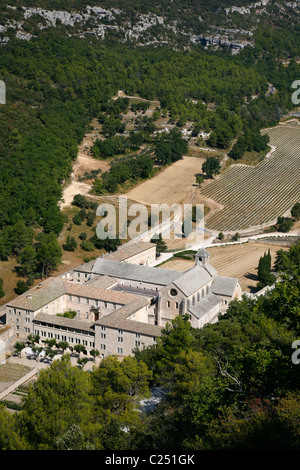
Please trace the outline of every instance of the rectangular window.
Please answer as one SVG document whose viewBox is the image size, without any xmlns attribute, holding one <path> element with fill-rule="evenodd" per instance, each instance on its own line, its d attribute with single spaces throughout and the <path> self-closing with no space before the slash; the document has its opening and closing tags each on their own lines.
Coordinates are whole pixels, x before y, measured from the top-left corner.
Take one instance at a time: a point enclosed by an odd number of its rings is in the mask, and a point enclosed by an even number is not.
<svg viewBox="0 0 300 470">
<path fill-rule="evenodd" d="M 118 342 L 123 342 L 123 337 L 118 337 Z"/>
<path fill-rule="evenodd" d="M 121 348 L 117 348 L 117 353 L 119 354 L 123 354 L 123 349 Z"/>
</svg>

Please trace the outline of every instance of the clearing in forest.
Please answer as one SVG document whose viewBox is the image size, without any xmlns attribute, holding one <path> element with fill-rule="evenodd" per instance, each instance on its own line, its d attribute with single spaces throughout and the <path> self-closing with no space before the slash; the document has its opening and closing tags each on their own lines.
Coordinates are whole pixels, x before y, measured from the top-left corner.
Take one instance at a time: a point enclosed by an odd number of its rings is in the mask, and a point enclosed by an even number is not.
<svg viewBox="0 0 300 470">
<path fill-rule="evenodd" d="M 128 192 L 126 195 L 129 199 L 148 205 L 153 204 L 189 204 L 193 199 L 195 190 L 198 186 L 196 183 L 195 175 L 201 172 L 202 165 L 205 159 L 184 156 L 183 159 L 179 160 L 163 170 L 154 177 L 140 184 Z"/>
</svg>

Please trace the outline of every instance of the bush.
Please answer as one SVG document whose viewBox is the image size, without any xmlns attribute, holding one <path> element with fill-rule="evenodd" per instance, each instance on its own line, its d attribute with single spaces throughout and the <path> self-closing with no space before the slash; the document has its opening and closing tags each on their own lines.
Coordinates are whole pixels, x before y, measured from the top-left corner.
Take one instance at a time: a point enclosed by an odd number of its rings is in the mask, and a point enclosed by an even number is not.
<svg viewBox="0 0 300 470">
<path fill-rule="evenodd" d="M 74 214 L 73 220 L 74 224 L 79 225 L 81 225 L 83 221 L 82 217 L 78 214 L 76 214 L 75 216 Z"/>
<path fill-rule="evenodd" d="M 25 281 L 19 280 L 17 283 L 17 287 L 14 289 L 16 293 L 16 294 L 20 295 L 27 291 L 29 288 Z"/>
<path fill-rule="evenodd" d="M 75 250 L 77 247 L 77 243 L 74 237 L 72 237 L 68 236 L 66 242 L 63 246 L 63 249 L 66 251 L 75 251 Z"/>
<path fill-rule="evenodd" d="M 95 246 L 94 246 L 93 242 L 89 241 L 91 240 L 87 240 L 85 241 L 81 244 L 81 248 L 85 251 L 91 251 L 95 250 Z"/>
</svg>

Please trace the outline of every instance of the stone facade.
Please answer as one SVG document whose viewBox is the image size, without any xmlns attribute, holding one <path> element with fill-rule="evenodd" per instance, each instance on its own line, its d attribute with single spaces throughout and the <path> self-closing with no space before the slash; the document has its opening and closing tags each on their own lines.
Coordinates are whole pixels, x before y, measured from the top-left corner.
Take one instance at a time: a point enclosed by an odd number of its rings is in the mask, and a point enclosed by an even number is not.
<svg viewBox="0 0 300 470">
<path fill-rule="evenodd" d="M 134 258 L 137 263 L 118 261 L 100 257 L 56 278 L 49 278 L 5 305 L 6 323 L 14 333 L 16 339 L 26 341 L 29 334 L 39 335 L 41 344 L 50 339 L 68 342 L 71 347 L 81 343 L 88 352 L 96 348 L 103 357 L 110 355 L 125 356 L 131 354 L 133 348 L 152 345 L 160 334 L 163 327 L 179 315 L 187 314 L 193 327 L 202 328 L 205 324 L 217 321 L 219 315 L 225 312 L 231 300 L 235 298 L 240 299 L 242 294 L 238 280 L 219 276 L 209 262 L 209 253 L 201 248 L 195 258 L 195 266 L 184 272 L 174 271 L 140 264 L 140 257 Z M 65 317 L 63 313 L 72 311 L 75 315 L 73 319 Z"/>
</svg>

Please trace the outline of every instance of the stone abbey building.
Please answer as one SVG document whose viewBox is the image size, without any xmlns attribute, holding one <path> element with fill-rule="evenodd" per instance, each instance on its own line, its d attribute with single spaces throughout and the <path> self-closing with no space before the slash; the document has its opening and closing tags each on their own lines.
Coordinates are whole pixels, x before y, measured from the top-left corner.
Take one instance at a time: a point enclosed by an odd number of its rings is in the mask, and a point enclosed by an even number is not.
<svg viewBox="0 0 300 470">
<path fill-rule="evenodd" d="M 29 334 L 39 335 L 41 345 L 47 339 L 54 338 L 58 341 L 67 341 L 71 347 L 81 343 L 87 350 L 98 349 L 102 357 L 109 355 L 127 356 L 135 348 L 154 344 L 163 327 L 178 315 L 188 314 L 193 327 L 202 328 L 205 324 L 216 322 L 219 315 L 225 312 L 231 299 L 240 299 L 242 294 L 238 279 L 218 276 L 216 270 L 209 264 L 209 252 L 201 248 L 195 256 L 195 265 L 184 272 L 149 266 L 155 258 L 155 245 L 147 243 L 138 243 L 114 253 L 103 256 L 91 261 L 57 277 L 50 277 L 5 305 L 6 324 L 12 328 L 16 339 L 25 341 Z M 62 316 L 67 311 L 77 312 L 73 319 Z"/>
</svg>

